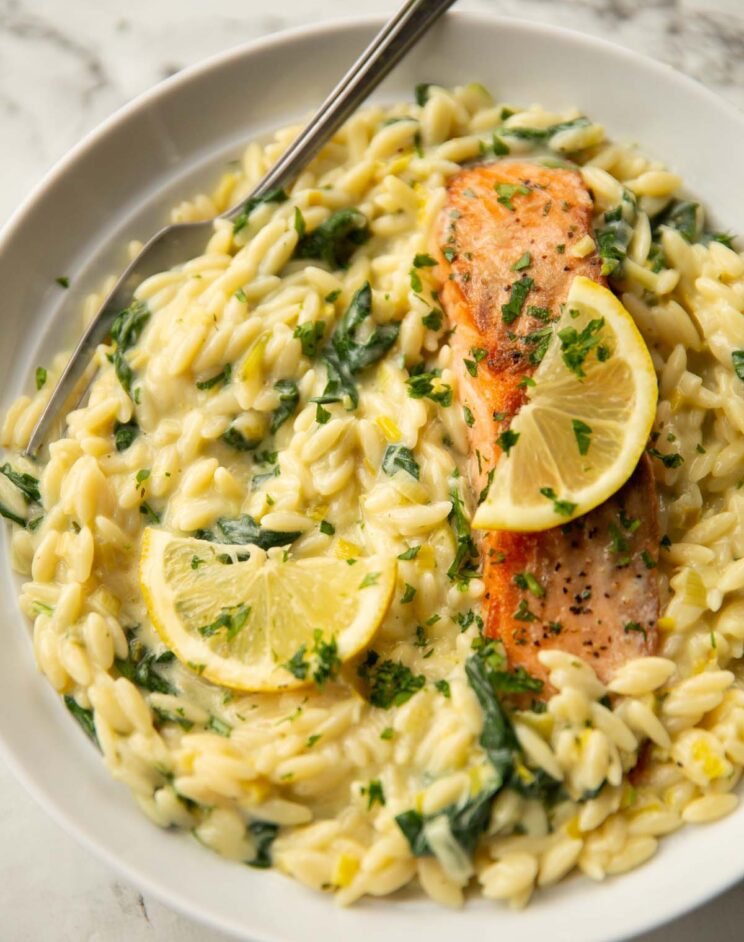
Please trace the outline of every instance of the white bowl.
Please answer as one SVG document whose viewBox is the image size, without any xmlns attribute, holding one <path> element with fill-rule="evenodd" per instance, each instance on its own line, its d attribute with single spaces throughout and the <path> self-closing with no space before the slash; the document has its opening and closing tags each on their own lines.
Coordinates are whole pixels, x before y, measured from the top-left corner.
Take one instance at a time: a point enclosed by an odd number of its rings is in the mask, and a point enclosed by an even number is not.
<svg viewBox="0 0 744 942">
<path fill-rule="evenodd" d="M 186 835 L 160 831 L 143 816 L 122 786 L 112 782 L 97 755 L 34 666 L 29 630 L 16 604 L 16 583 L 6 559 L 0 567 L 3 655 L 0 659 L 0 740 L 6 760 L 33 795 L 65 828 L 139 887 L 198 920 L 259 942 L 321 938 L 326 942 L 408 942 L 417 934 L 432 942 L 491 934 L 523 940 L 609 942 L 650 928 L 706 900 L 744 876 L 744 809 L 717 824 L 687 828 L 663 841 L 658 855 L 639 870 L 597 885 L 578 877 L 538 894 L 526 911 L 517 913 L 481 899 L 459 912 L 444 911 L 416 896 L 367 902 L 346 911 L 275 873 L 254 871 L 217 857 Z M 85 140 L 53 170 L 12 219 L 0 239 L 2 411 L 29 384 L 35 366 L 48 360 L 80 323 L 70 307 L 106 273 L 122 266 L 126 241 L 147 235 L 164 220 L 166 208 L 216 177 L 221 161 L 237 156 L 248 139 L 309 113 L 381 22 L 371 18 L 288 32 L 232 51 L 180 74 L 125 107 Z M 690 189 L 706 202 L 720 227 L 744 230 L 744 188 L 740 184 L 740 162 L 744 147 L 744 117 L 700 86 L 668 68 L 595 39 L 530 23 L 457 13 L 449 15 L 409 56 L 376 96 L 388 100 L 411 95 L 414 83 L 427 80 L 445 84 L 482 81 L 501 99 L 521 104 L 540 102 L 552 110 L 575 105 L 605 125 L 612 137 L 635 141 L 683 175 Z M 65 313 L 55 277 L 64 274 L 72 278 Z"/>
</svg>

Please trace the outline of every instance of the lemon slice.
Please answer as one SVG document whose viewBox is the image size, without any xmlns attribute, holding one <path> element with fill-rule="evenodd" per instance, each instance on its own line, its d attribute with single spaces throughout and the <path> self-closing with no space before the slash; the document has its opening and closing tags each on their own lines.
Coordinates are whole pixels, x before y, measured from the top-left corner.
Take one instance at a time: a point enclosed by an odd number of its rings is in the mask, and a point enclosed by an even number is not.
<svg viewBox="0 0 744 942">
<path fill-rule="evenodd" d="M 488 495 L 474 515 L 474 528 L 516 531 L 540 531 L 562 524 L 595 508 L 619 489 L 633 473 L 647 442 L 655 416 L 658 393 L 656 377 L 650 354 L 628 311 L 608 289 L 584 277 L 575 277 L 547 353 L 532 378 L 535 384 L 527 387 L 527 401 L 511 424 L 511 444 L 497 461 Z"/>
<path fill-rule="evenodd" d="M 152 623 L 162 639 L 183 664 L 214 683 L 249 691 L 272 691 L 299 686 L 312 680 L 314 650 L 319 642 L 336 644 L 335 656 L 343 663 L 368 644 L 388 609 L 396 578 L 396 562 L 379 556 L 360 558 L 351 566 L 345 560 L 325 557 L 298 559 L 285 558 L 283 550 L 262 551 L 176 536 L 163 530 L 148 528 L 144 532 L 140 568 L 140 584 Z M 284 666 L 304 647 L 294 672 Z M 307 665 L 304 677 L 300 676 L 303 662 Z"/>
</svg>

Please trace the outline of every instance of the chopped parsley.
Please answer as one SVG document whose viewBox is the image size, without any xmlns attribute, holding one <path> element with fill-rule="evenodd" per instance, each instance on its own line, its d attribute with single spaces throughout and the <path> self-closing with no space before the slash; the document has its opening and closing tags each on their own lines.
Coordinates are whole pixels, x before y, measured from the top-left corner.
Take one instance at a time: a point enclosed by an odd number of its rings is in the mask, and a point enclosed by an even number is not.
<svg viewBox="0 0 744 942">
<path fill-rule="evenodd" d="M 406 560 L 404 561 L 415 559 L 421 549 L 421 545 L 415 545 L 408 548 L 408 549 L 398 555 L 397 558 L 399 560 Z"/>
<path fill-rule="evenodd" d="M 389 660 L 379 661 L 379 656 L 374 651 L 370 651 L 360 669 L 360 675 L 369 682 L 369 701 L 373 706 L 384 709 L 402 705 L 425 686 L 425 675 L 416 675 L 406 666 L 400 662 Z"/>
<path fill-rule="evenodd" d="M 244 627 L 251 612 L 251 606 L 242 603 L 235 606 L 224 608 L 214 621 L 197 629 L 201 636 L 207 638 L 224 631 L 224 641 L 231 642 Z"/>
<path fill-rule="evenodd" d="M 496 439 L 496 443 L 507 456 L 513 446 L 515 446 L 520 436 L 520 432 L 515 432 L 510 429 L 507 429 L 499 434 Z"/>
<path fill-rule="evenodd" d="M 306 644 L 301 645 L 289 661 L 281 665 L 300 680 L 305 680 L 310 675 L 317 686 L 322 688 L 328 681 L 337 677 L 341 664 L 335 636 L 328 642 L 323 640 L 323 635 L 321 629 L 315 629 L 313 636 L 313 646 L 308 660 Z"/>
<path fill-rule="evenodd" d="M 37 390 L 41 390 L 46 383 L 47 379 L 47 370 L 43 367 L 36 367 L 35 376 L 35 382 Z"/>
<path fill-rule="evenodd" d="M 515 575 L 513 581 L 518 587 L 531 592 L 535 597 L 540 598 L 545 597 L 545 590 L 540 584 L 536 578 L 532 573 L 525 571 Z"/>
<path fill-rule="evenodd" d="M 450 686 L 448 681 L 444 679 L 439 679 L 434 684 L 435 689 L 443 695 L 447 699 L 451 699 L 451 693 Z"/>
<path fill-rule="evenodd" d="M 572 419 L 572 427 L 580 455 L 585 456 L 589 449 L 591 441 L 592 429 L 589 425 L 578 419 Z"/>
<path fill-rule="evenodd" d="M 665 468 L 670 469 L 677 469 L 684 461 L 684 457 L 679 453 L 661 453 L 657 448 L 649 448 L 648 450 L 650 455 L 662 462 Z"/>
<path fill-rule="evenodd" d="M 505 324 L 512 324 L 521 313 L 527 296 L 534 285 L 533 279 L 528 276 L 524 276 L 520 279 L 512 284 L 510 300 L 501 306 L 502 318 Z"/>
<path fill-rule="evenodd" d="M 333 524 L 326 520 L 322 520 L 319 525 L 320 532 L 326 535 L 331 536 L 335 534 L 335 528 Z"/>
<path fill-rule="evenodd" d="M 495 183 L 494 188 L 498 195 L 497 202 L 504 206 L 510 211 L 514 212 L 515 208 L 512 202 L 513 197 L 518 194 L 523 195 L 527 195 L 531 192 L 529 187 L 522 185 L 517 185 L 506 183 Z"/>
<path fill-rule="evenodd" d="M 361 794 L 367 796 L 367 809 L 371 810 L 376 803 L 382 806 L 386 805 L 386 801 L 382 784 L 378 778 L 370 781 L 368 785 L 361 788 Z"/>
<path fill-rule="evenodd" d="M 423 253 L 421 254 L 416 254 L 413 261 L 414 268 L 436 267 L 437 261 L 429 255 Z"/>
<path fill-rule="evenodd" d="M 404 593 L 400 600 L 401 604 L 407 604 L 412 602 L 416 594 L 416 588 L 408 583 L 405 583 Z"/>
<path fill-rule="evenodd" d="M 586 375 L 583 368 L 587 358 L 592 349 L 598 346 L 600 341 L 600 335 L 605 323 L 603 318 L 592 320 L 579 332 L 573 327 L 565 327 L 557 333 L 561 343 L 561 353 L 564 364 L 579 378 L 584 378 Z"/>
<path fill-rule="evenodd" d="M 452 387 L 437 381 L 442 373 L 438 370 L 426 371 L 423 362 L 411 369 L 409 378 L 407 382 L 410 397 L 416 399 L 427 398 L 444 407 L 451 406 L 453 399 Z"/>
<path fill-rule="evenodd" d="M 516 272 L 521 271 L 530 267 L 532 263 L 532 257 L 531 252 L 527 251 L 511 266 L 511 270 Z"/>
<path fill-rule="evenodd" d="M 548 487 L 544 487 L 540 489 L 540 494 L 553 502 L 553 508 L 556 514 L 563 516 L 571 516 L 575 510 L 577 505 L 569 501 L 559 499 L 552 488 Z"/>
<path fill-rule="evenodd" d="M 634 621 L 629 621 L 624 626 L 624 633 L 639 633 L 643 635 L 644 641 L 647 640 L 647 633 L 646 629 L 642 627 L 639 623 Z"/>
<path fill-rule="evenodd" d="M 360 589 L 376 585 L 378 583 L 381 572 L 368 572 L 364 577 L 358 587 Z"/>
<path fill-rule="evenodd" d="M 463 414 L 464 420 L 467 426 L 472 428 L 474 424 L 475 420 L 472 412 L 466 404 L 463 408 Z"/>
</svg>

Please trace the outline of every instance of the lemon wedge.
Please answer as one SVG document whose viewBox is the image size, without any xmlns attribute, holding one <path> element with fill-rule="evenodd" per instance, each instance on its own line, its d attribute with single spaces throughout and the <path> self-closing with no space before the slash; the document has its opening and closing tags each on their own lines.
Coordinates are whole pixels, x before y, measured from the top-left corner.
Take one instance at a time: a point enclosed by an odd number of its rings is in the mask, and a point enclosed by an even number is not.
<svg viewBox="0 0 744 942">
<path fill-rule="evenodd" d="M 368 644 L 387 611 L 396 580 L 396 562 L 379 556 L 360 558 L 351 566 L 346 560 L 326 557 L 293 559 L 279 549 L 264 551 L 182 537 L 150 527 L 144 532 L 140 565 L 140 584 L 150 617 L 160 637 L 184 665 L 214 683 L 247 691 L 275 691 L 310 683 L 325 654 L 325 668 L 339 666 Z"/>
<path fill-rule="evenodd" d="M 656 377 L 650 354 L 630 314 L 610 290 L 586 278 L 575 277 L 548 350 L 527 388 L 527 401 L 512 422 L 506 449 L 497 462 L 488 494 L 475 513 L 472 525 L 477 528 L 527 532 L 549 529 L 590 511 L 615 493 L 631 476 L 645 448 L 655 417 L 658 394 Z"/>
</svg>

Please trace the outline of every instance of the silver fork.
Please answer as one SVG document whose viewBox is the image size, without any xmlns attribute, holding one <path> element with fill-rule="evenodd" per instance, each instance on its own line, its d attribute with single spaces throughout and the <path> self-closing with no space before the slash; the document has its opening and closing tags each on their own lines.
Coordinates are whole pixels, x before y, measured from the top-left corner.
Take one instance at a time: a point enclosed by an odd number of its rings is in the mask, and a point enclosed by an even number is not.
<svg viewBox="0 0 744 942">
<path fill-rule="evenodd" d="M 271 189 L 287 187 L 342 124 L 377 86 L 435 21 L 453 4 L 456 0 L 409 0 L 386 24 L 330 93 L 309 123 L 279 160 L 258 183 L 248 199 L 265 196 Z M 80 338 L 30 436 L 25 452 L 29 456 L 34 456 L 43 443 L 53 422 L 82 376 L 98 344 L 105 340 L 118 313 L 130 303 L 135 289 L 146 278 L 185 261 L 202 251 L 214 220 L 168 225 L 153 236 L 123 272 Z M 217 218 L 233 219 L 244 211 L 245 200 Z"/>
</svg>

